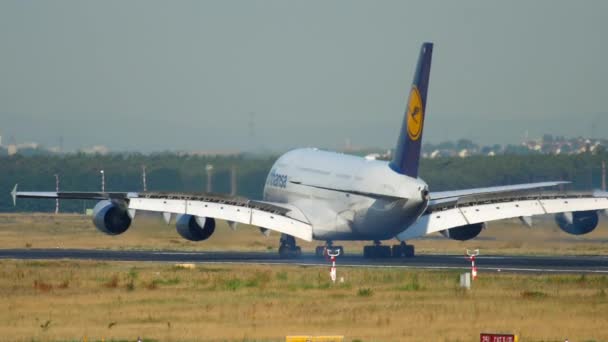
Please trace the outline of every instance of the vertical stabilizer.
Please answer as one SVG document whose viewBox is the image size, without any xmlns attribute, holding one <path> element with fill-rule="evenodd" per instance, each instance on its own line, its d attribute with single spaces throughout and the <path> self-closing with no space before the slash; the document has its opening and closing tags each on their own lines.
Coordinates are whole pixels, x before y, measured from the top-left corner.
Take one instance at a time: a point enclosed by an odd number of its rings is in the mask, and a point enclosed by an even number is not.
<svg viewBox="0 0 608 342">
<path fill-rule="evenodd" d="M 423 128 L 426 113 L 425 109 L 427 100 L 427 95 L 433 47 L 432 43 L 427 42 L 422 44 L 415 74 L 409 96 L 403 122 L 394 155 L 390 165 L 393 170 L 400 173 L 417 179 L 421 147 Z"/>
</svg>

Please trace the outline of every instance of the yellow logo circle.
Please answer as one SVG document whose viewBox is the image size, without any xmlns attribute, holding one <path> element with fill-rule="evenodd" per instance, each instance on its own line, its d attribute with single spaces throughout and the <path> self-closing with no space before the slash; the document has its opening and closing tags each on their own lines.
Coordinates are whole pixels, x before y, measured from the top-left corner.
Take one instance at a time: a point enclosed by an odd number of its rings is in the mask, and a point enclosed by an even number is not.
<svg viewBox="0 0 608 342">
<path fill-rule="evenodd" d="M 416 141 L 420 138 L 422 131 L 424 116 L 421 96 L 417 88 L 418 87 L 413 86 L 410 93 L 408 106 L 407 113 L 407 131 L 408 135 L 411 140 Z"/>
</svg>

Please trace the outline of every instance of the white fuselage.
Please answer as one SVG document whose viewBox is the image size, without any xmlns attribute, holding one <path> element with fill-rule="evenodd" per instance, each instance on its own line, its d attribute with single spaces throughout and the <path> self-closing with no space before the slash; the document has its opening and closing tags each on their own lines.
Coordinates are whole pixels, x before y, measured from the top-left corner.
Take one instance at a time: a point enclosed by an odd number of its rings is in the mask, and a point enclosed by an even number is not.
<svg viewBox="0 0 608 342">
<path fill-rule="evenodd" d="M 318 240 L 384 240 L 392 238 L 413 223 L 426 210 L 428 187 L 424 181 L 406 176 L 393 171 L 387 162 L 367 159 L 355 156 L 313 149 L 297 149 L 282 155 L 274 164 L 267 178 L 264 190 L 264 200 L 294 205 L 300 209 L 313 228 L 313 237 Z"/>
</svg>

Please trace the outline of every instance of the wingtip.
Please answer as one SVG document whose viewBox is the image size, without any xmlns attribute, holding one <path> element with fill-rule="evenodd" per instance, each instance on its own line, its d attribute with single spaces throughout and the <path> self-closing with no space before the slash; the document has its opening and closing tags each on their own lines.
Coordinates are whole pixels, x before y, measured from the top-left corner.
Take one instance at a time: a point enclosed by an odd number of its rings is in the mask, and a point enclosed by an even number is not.
<svg viewBox="0 0 608 342">
<path fill-rule="evenodd" d="M 13 201 L 13 205 L 16 206 L 17 191 L 18 183 L 16 183 L 12 191 L 11 192 L 11 196 Z"/>
</svg>

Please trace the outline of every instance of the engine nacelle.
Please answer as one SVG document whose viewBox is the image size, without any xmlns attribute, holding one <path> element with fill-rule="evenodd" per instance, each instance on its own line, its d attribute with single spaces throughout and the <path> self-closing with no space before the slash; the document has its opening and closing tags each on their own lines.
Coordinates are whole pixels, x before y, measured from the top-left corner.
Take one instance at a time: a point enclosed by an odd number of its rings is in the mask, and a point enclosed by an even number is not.
<svg viewBox="0 0 608 342">
<path fill-rule="evenodd" d="M 589 233 L 594 230 L 597 226 L 599 221 L 598 212 L 596 211 L 579 211 L 573 212 L 559 213 L 555 215 L 555 220 L 558 225 L 564 232 L 575 235 L 581 235 Z"/>
<path fill-rule="evenodd" d="M 440 232 L 444 237 L 449 238 L 453 240 L 464 241 L 472 239 L 478 236 L 482 230 L 486 225 L 483 223 L 474 224 L 456 227 L 441 231 Z"/>
<path fill-rule="evenodd" d="M 116 235 L 124 233 L 130 226 L 132 221 L 126 209 L 122 208 L 109 200 L 103 200 L 96 204 L 93 210 L 93 222 L 97 229 L 102 232 L 109 235 Z"/>
<path fill-rule="evenodd" d="M 179 235 L 188 240 L 193 241 L 202 241 L 208 239 L 213 233 L 215 229 L 215 220 L 212 218 L 201 217 L 184 214 L 177 217 L 176 224 L 176 228 Z"/>
</svg>

